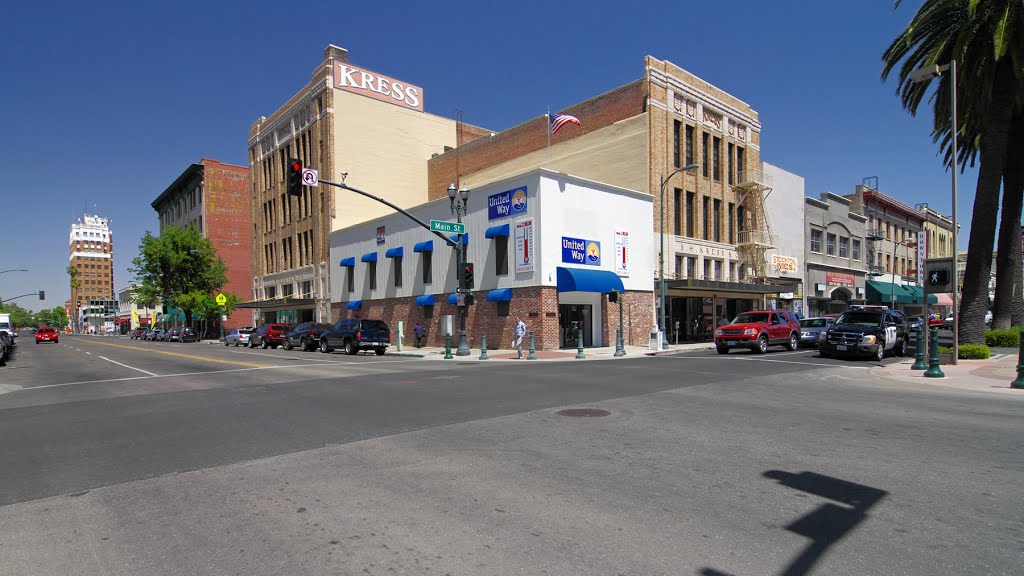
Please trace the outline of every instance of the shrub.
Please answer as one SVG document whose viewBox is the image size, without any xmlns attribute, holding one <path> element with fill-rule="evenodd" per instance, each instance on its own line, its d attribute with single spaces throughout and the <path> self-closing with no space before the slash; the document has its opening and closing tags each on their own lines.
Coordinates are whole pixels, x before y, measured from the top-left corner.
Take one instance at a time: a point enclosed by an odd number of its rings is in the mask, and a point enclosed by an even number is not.
<svg viewBox="0 0 1024 576">
<path fill-rule="evenodd" d="M 966 344 L 959 345 L 959 359 L 986 359 L 990 358 L 990 351 L 988 346 L 984 345 Z"/>
<path fill-rule="evenodd" d="M 985 341 L 987 346 L 994 347 L 1015 348 L 1020 345 L 1020 334 L 1019 327 L 1008 330 L 988 330 L 985 334 Z"/>
<path fill-rule="evenodd" d="M 951 354 L 953 353 L 953 349 L 952 347 L 948 347 L 940 346 L 939 349 L 939 353 L 942 354 Z"/>
</svg>

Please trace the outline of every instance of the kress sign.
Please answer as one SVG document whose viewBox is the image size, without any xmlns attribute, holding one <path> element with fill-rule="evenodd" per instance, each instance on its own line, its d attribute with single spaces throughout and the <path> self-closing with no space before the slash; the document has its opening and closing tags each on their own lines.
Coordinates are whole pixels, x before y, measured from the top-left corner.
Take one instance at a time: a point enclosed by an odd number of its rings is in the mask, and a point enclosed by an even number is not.
<svg viewBox="0 0 1024 576">
<path fill-rule="evenodd" d="M 422 88 L 404 83 L 388 77 L 340 62 L 335 62 L 334 73 L 334 88 L 358 94 L 396 105 L 423 111 Z"/>
</svg>

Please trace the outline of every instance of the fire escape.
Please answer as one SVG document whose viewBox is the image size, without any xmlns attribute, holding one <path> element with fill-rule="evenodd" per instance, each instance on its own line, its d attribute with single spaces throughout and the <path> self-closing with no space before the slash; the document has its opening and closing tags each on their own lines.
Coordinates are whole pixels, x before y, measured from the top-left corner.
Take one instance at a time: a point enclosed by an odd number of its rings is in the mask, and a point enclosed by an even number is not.
<svg viewBox="0 0 1024 576">
<path fill-rule="evenodd" d="M 776 246 L 766 208 L 765 201 L 772 189 L 773 182 L 770 174 L 766 174 L 759 165 L 757 168 L 738 171 L 734 186 L 738 199 L 737 205 L 742 211 L 738 216 L 738 227 L 737 248 L 740 258 L 740 267 L 750 272 L 746 279 L 755 282 L 763 282 L 770 276 L 766 253 Z"/>
</svg>

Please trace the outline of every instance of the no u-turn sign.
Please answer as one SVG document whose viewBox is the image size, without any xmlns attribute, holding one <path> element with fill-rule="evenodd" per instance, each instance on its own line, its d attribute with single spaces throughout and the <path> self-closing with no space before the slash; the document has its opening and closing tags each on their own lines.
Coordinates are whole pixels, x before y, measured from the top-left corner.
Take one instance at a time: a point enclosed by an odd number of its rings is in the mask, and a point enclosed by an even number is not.
<svg viewBox="0 0 1024 576">
<path fill-rule="evenodd" d="M 318 186 L 318 174 L 317 170 L 310 168 L 303 168 L 301 174 L 301 178 L 303 185 L 310 186 Z"/>
</svg>

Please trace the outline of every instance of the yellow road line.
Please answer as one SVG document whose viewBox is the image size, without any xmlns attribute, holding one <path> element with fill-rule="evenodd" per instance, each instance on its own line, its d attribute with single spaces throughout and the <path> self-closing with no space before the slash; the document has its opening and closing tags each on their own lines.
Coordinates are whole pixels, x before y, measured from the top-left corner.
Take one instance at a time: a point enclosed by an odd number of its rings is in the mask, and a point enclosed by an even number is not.
<svg viewBox="0 0 1024 576">
<path fill-rule="evenodd" d="M 98 342 L 82 342 L 82 344 L 89 344 L 113 347 L 122 348 L 130 350 L 166 355 L 215 363 L 235 365 L 259 368 L 266 366 L 265 364 L 259 364 L 227 360 L 216 359 L 174 352 L 149 349 L 110 343 Z"/>
</svg>

